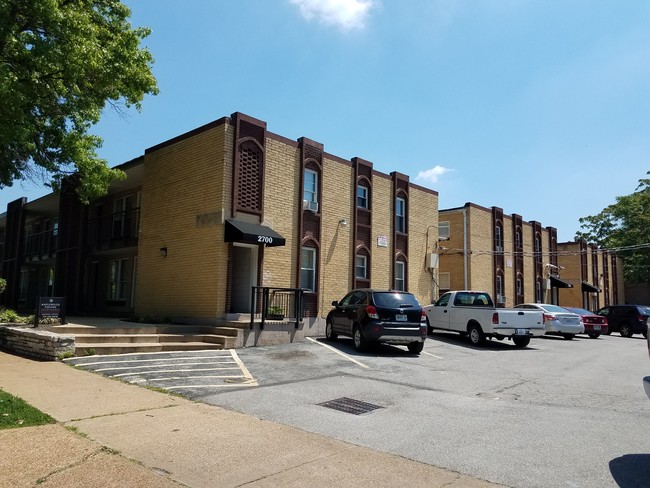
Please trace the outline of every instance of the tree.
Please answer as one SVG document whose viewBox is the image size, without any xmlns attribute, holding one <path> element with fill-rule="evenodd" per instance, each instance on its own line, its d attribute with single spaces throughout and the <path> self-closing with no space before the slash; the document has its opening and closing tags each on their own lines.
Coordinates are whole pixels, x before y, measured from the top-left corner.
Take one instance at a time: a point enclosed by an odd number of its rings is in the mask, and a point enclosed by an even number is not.
<svg viewBox="0 0 650 488">
<path fill-rule="evenodd" d="M 0 189 L 22 179 L 42 182 L 57 191 L 67 176 L 77 173 L 77 193 L 83 202 L 105 194 L 111 180 L 124 178 L 123 172 L 109 168 L 107 161 L 98 157 L 96 151 L 102 144 L 102 138 L 88 133 L 90 127 L 98 122 L 102 111 L 107 103 L 119 111 L 134 106 L 139 112 L 144 95 L 159 93 L 152 71 L 153 57 L 139 42 L 151 33 L 147 28 L 132 28 L 128 20 L 132 11 L 118 0 L 0 0 Z"/>
<path fill-rule="evenodd" d="M 616 197 L 616 203 L 607 207 L 597 215 L 578 219 L 584 232 L 576 232 L 576 240 L 583 239 L 598 244 L 601 248 L 614 249 L 621 249 L 616 253 L 624 258 L 624 270 L 625 280 L 631 282 L 650 282 L 650 179 L 640 179 L 636 191 L 629 195 Z M 650 176 L 650 171 L 645 174 Z"/>
</svg>

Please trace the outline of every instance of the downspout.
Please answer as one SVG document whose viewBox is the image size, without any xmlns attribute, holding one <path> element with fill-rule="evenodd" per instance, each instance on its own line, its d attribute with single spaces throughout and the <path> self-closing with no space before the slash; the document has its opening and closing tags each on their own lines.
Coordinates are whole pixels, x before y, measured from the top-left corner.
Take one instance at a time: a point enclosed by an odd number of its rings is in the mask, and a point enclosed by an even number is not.
<svg viewBox="0 0 650 488">
<path fill-rule="evenodd" d="M 464 289 L 467 290 L 468 288 L 468 228 L 467 209 L 466 206 L 463 210 L 463 241 L 464 271 Z"/>
</svg>

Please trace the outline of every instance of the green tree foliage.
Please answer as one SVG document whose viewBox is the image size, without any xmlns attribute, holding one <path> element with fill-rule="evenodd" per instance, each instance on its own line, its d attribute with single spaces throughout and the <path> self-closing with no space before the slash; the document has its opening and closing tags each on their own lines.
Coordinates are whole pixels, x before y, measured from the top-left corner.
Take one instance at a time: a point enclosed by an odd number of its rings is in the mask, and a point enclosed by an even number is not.
<svg viewBox="0 0 650 488">
<path fill-rule="evenodd" d="M 576 240 L 583 239 L 598 244 L 601 248 L 613 249 L 624 248 L 616 253 L 624 258 L 624 268 L 625 280 L 631 282 L 645 282 L 650 281 L 650 179 L 640 179 L 636 191 L 629 195 L 616 197 L 616 203 L 609 206 L 595 216 L 590 216 L 579 219 L 582 231 L 576 233 Z"/>
<path fill-rule="evenodd" d="M 151 71 L 153 59 L 149 50 L 140 47 L 140 43 L 151 31 L 146 28 L 132 28 L 129 22 L 130 9 L 117 0 L 0 0 L 0 188 L 12 185 L 14 181 L 24 179 L 41 182 L 57 190 L 68 175 L 78 173 L 78 194 L 83 202 L 105 194 L 110 180 L 124 178 L 124 173 L 109 168 L 107 161 L 98 157 L 95 150 L 102 145 L 102 138 L 88 133 L 91 126 L 99 121 L 101 113 L 107 103 L 119 111 L 134 106 L 139 112 L 144 95 L 158 93 L 156 81 Z"/>
</svg>

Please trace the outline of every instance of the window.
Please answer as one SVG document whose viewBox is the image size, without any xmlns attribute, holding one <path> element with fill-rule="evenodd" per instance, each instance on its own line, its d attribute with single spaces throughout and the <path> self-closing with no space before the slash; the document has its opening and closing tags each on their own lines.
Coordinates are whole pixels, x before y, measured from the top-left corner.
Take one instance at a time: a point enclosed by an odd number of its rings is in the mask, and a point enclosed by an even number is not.
<svg viewBox="0 0 650 488">
<path fill-rule="evenodd" d="M 315 291 L 316 263 L 316 248 L 304 247 L 303 246 L 301 256 L 301 264 L 300 287 L 311 291 Z"/>
<path fill-rule="evenodd" d="M 363 255 L 357 255 L 355 262 L 355 277 L 358 279 L 367 279 L 367 257 Z"/>
<path fill-rule="evenodd" d="M 448 221 L 442 221 L 444 222 L 439 222 L 439 224 L 438 228 L 439 234 L 438 238 L 441 240 L 446 240 L 450 238 L 450 222 Z"/>
<path fill-rule="evenodd" d="M 441 292 L 444 291 L 448 291 L 451 289 L 450 282 L 450 273 L 448 272 L 443 272 L 439 273 L 439 289 Z"/>
<path fill-rule="evenodd" d="M 521 233 L 519 229 L 517 229 L 515 235 L 515 246 L 518 250 L 519 249 L 522 247 L 521 237 Z"/>
<path fill-rule="evenodd" d="M 127 236 L 129 228 L 128 227 L 128 212 L 132 206 L 132 196 L 125 196 L 127 197 L 120 198 L 114 201 L 113 212 L 113 217 L 112 238 L 122 238 Z"/>
<path fill-rule="evenodd" d="M 541 283 L 540 281 L 536 281 L 536 293 L 535 300 L 537 303 L 541 303 L 542 302 Z"/>
<path fill-rule="evenodd" d="M 125 300 L 126 296 L 125 294 L 127 282 L 127 275 L 126 271 L 127 263 L 127 259 L 110 260 L 110 271 L 109 296 L 109 300 Z"/>
<path fill-rule="evenodd" d="M 318 173 L 312 170 L 306 169 L 304 174 L 304 178 L 303 199 L 310 202 L 318 202 Z"/>
<path fill-rule="evenodd" d="M 394 290 L 405 291 L 405 263 L 401 261 L 396 261 L 395 266 L 395 279 Z"/>
<path fill-rule="evenodd" d="M 495 242 L 496 252 L 502 253 L 503 251 L 503 244 L 502 231 L 501 227 L 497 225 L 495 228 Z"/>
<path fill-rule="evenodd" d="M 517 293 L 519 296 L 523 295 L 523 287 L 522 278 L 518 276 L 516 281 Z"/>
<path fill-rule="evenodd" d="M 395 224 L 396 228 L 396 232 L 402 233 L 406 233 L 406 223 L 405 218 L 406 208 L 406 203 L 404 199 L 398 197 L 396 200 L 396 206 L 395 210 L 396 216 L 396 220 Z"/>
<path fill-rule="evenodd" d="M 498 304 L 502 304 L 505 303 L 505 297 L 503 291 L 503 280 L 501 276 L 497 275 L 496 278 L 496 300 Z"/>
<path fill-rule="evenodd" d="M 368 209 L 368 188 L 364 186 L 360 185 L 357 188 L 357 207 L 359 208 Z"/>
</svg>

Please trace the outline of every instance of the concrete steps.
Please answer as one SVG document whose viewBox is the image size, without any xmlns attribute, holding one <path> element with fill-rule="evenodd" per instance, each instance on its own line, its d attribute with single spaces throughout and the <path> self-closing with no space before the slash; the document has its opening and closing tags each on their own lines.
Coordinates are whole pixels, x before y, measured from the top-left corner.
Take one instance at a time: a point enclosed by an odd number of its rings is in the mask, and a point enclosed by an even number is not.
<svg viewBox="0 0 650 488">
<path fill-rule="evenodd" d="M 215 350 L 234 348 L 238 344 L 242 344 L 240 337 L 249 326 L 248 322 L 236 322 L 215 326 L 147 325 L 112 322 L 107 321 L 107 325 L 79 325 L 75 324 L 56 326 L 52 327 L 52 331 L 62 335 L 73 336 L 75 340 L 75 355 L 80 356 L 96 354 L 101 355 L 148 352 L 200 350 Z"/>
</svg>

